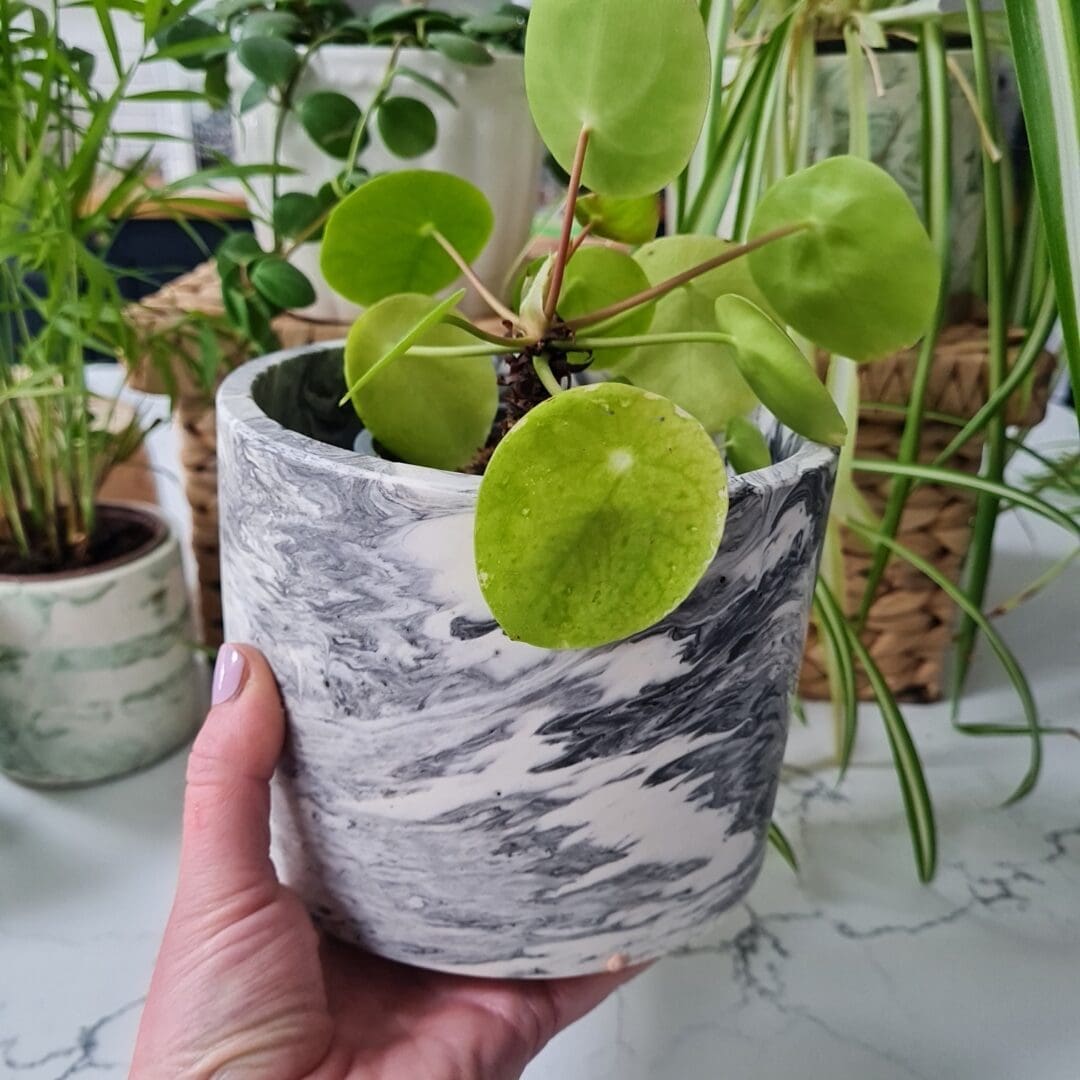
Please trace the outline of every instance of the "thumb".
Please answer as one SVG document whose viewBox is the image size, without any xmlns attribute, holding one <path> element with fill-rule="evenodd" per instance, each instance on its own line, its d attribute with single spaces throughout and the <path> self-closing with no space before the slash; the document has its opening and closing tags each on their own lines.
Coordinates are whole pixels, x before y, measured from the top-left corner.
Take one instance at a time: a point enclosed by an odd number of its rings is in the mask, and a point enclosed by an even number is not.
<svg viewBox="0 0 1080 1080">
<path fill-rule="evenodd" d="M 188 761 L 177 901 L 192 897 L 203 911 L 212 911 L 231 900 L 264 888 L 276 888 L 277 881 L 269 855 L 269 784 L 284 741 L 283 711 L 274 678 L 264 658 L 252 647 L 225 645 L 220 649 L 214 673 L 212 708 L 194 744 Z"/>
</svg>

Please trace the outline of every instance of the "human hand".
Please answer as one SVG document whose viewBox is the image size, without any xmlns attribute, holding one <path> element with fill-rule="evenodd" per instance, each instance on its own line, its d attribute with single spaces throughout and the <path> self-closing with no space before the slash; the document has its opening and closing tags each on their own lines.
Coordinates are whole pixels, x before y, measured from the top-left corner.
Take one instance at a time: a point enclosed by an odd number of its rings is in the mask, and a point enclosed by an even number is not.
<svg viewBox="0 0 1080 1080">
<path fill-rule="evenodd" d="M 492 981 L 431 973 L 378 958 L 318 934 L 299 898 L 278 881 L 269 856 L 269 783 L 285 738 L 282 708 L 269 666 L 254 649 L 225 646 L 214 676 L 214 705 L 192 749 L 188 766 L 178 887 L 141 1020 L 131 1080 L 227 1077 L 231 1080 L 513 1080 L 554 1035 L 592 1009 L 635 972 L 545 981 Z"/>
</svg>

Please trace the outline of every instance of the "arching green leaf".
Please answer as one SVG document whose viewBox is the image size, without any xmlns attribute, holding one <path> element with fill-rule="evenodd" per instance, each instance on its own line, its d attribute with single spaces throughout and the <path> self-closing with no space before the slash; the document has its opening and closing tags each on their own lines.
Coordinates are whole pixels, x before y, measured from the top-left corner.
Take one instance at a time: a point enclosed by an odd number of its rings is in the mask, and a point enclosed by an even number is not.
<svg viewBox="0 0 1080 1080">
<path fill-rule="evenodd" d="M 413 464 L 452 470 L 464 467 L 487 442 L 496 414 L 499 394 L 494 366 L 489 356 L 439 358 L 413 356 L 407 352 L 386 365 L 352 396 L 355 409 L 374 438 L 396 457 Z M 369 308 L 352 327 L 345 348 L 346 385 L 353 386 L 440 304 L 417 293 L 392 296 Z M 455 347 L 476 345 L 476 339 L 463 330 L 447 325 L 437 325 L 425 331 L 413 345 Z"/>
<path fill-rule="evenodd" d="M 725 428 L 725 446 L 727 461 L 738 475 L 765 468 L 773 463 L 768 443 L 759 428 L 749 419 L 742 417 L 734 417 Z"/>
<path fill-rule="evenodd" d="M 831 396 L 804 356 L 783 330 L 751 302 L 742 297 L 733 295 L 720 298 L 715 305 L 716 319 L 720 329 L 735 338 L 736 361 L 742 374 L 763 404 L 784 424 L 807 439 L 834 446 L 842 445 L 847 428 Z"/>
<path fill-rule="evenodd" d="M 709 94 L 710 60 L 707 40 L 697 2 L 688 0 L 534 0 L 526 37 L 525 66 L 527 97 L 540 134 L 560 166 L 569 171 L 582 127 L 591 132 L 584 174 L 585 186 L 600 194 L 624 197 L 644 196 L 661 190 L 685 167 L 699 138 Z"/>
<path fill-rule="evenodd" d="M 612 360 L 606 352 L 598 363 L 627 377 L 634 384 L 664 395 L 691 413 L 712 433 L 723 431 L 733 417 L 745 415 L 757 405 L 757 399 L 737 368 L 733 347 L 714 343 L 684 343 L 675 345 L 638 347 L 621 353 Z M 764 305 L 744 258 L 721 266 L 658 300 L 650 334 L 716 331 L 715 299 L 736 292 Z M 733 245 L 725 241 L 708 236 L 674 236 L 657 240 L 641 248 L 633 257 L 642 266 L 650 284 L 655 285 L 723 253 Z"/>
<path fill-rule="evenodd" d="M 940 262 L 913 205 L 896 182 L 879 167 L 853 156 L 831 158 L 776 183 L 764 196 L 754 215 L 750 230 L 752 239 L 790 225 L 808 225 L 805 229 L 760 248 L 749 256 L 752 275 L 776 312 L 799 333 L 832 352 L 859 361 L 877 359 L 917 341 L 928 329 L 936 311 L 940 282 Z"/>
<path fill-rule="evenodd" d="M 494 57 L 486 46 L 462 34 L 451 31 L 430 32 L 427 40 L 432 47 L 450 59 L 459 63 L 476 66 L 488 66 L 494 62 Z"/>
<path fill-rule="evenodd" d="M 467 181 L 446 173 L 415 170 L 380 175 L 365 184 L 337 205 L 326 226 L 321 252 L 321 268 L 330 286 L 352 301 L 367 306 L 395 293 L 410 292 L 433 294 L 450 285 L 459 275 L 459 269 L 434 238 L 435 230 L 442 234 L 468 262 L 474 260 L 485 247 L 493 226 L 493 212 L 484 194 Z"/>
<path fill-rule="evenodd" d="M 685 600 L 704 574 L 717 550 L 727 510 L 726 479 L 721 457 L 703 427 L 665 399 L 630 386 L 606 383 L 566 391 L 529 412 L 499 445 L 488 466 L 479 494 L 475 534 L 478 577 L 486 600 L 508 637 L 542 647 L 560 649 L 594 647 L 618 640 L 653 625 Z"/>
</svg>

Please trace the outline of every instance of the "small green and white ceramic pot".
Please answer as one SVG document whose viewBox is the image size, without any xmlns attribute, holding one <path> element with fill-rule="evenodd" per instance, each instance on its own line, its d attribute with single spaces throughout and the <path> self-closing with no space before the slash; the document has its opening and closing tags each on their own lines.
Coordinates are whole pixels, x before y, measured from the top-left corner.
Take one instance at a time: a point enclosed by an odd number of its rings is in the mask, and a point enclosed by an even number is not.
<svg viewBox="0 0 1080 1080">
<path fill-rule="evenodd" d="M 149 507 L 109 503 L 101 508 L 102 514 L 140 524 L 146 538 L 129 554 L 86 570 L 44 575 L 0 575 L 0 772 L 29 785 L 53 787 L 87 784 L 113 778 L 156 762 L 186 742 L 196 730 L 202 705 L 200 670 L 194 659 L 192 627 L 178 541 L 163 518 Z"/>
</svg>

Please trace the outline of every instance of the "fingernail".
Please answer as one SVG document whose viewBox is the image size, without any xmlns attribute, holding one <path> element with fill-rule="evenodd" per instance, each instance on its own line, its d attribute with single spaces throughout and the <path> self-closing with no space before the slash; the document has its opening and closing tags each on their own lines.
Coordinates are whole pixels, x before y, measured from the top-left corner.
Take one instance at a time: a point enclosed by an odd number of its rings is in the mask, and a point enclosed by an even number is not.
<svg viewBox="0 0 1080 1080">
<path fill-rule="evenodd" d="M 221 647 L 218 653 L 215 665 L 212 687 L 212 705 L 216 706 L 230 701 L 238 695 L 247 672 L 247 663 L 243 653 L 231 645 L 226 644 Z"/>
</svg>

